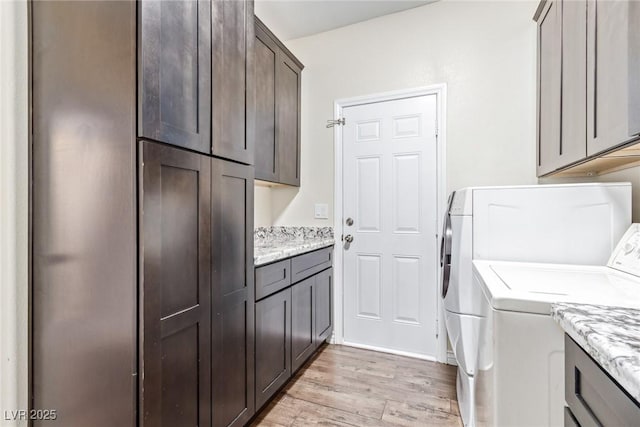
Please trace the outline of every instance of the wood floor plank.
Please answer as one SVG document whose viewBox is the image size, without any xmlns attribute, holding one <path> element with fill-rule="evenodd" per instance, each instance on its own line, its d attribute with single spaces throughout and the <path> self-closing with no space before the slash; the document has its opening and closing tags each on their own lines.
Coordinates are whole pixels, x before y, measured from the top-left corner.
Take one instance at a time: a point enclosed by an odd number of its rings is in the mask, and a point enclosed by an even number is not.
<svg viewBox="0 0 640 427">
<path fill-rule="evenodd" d="M 424 406 L 402 402 L 388 401 L 383 415 L 382 420 L 402 426 L 435 426 L 458 427 L 462 427 L 462 423 L 459 417 L 449 413 L 436 411 Z"/>
<path fill-rule="evenodd" d="M 263 409 L 252 425 L 258 425 L 266 427 L 290 427 L 294 421 L 300 410 L 287 403 L 288 396 L 284 393 L 280 393 L 278 397 L 277 397 Z"/>
<path fill-rule="evenodd" d="M 356 393 L 348 387 L 336 386 L 328 384 L 320 384 L 308 381 L 301 377 L 287 388 L 287 394 L 296 398 L 316 403 L 322 405 L 373 418 L 381 418 L 385 406 L 386 400 L 368 395 Z"/>
<path fill-rule="evenodd" d="M 371 418 L 345 411 L 298 399 L 288 396 L 288 400 L 284 403 L 298 408 L 298 413 L 293 424 L 294 427 L 300 426 L 317 425 L 346 426 L 388 427 L 395 427 L 394 425 L 375 418 Z"/>
<path fill-rule="evenodd" d="M 425 403 L 434 409 L 448 412 L 451 411 L 450 398 L 446 396 L 442 397 L 439 392 L 431 387 L 413 384 L 395 379 L 382 379 L 360 374 L 342 375 L 330 375 L 323 371 L 323 368 L 318 366 L 316 362 L 307 368 L 300 380 L 330 385 L 336 387 L 348 388 L 354 392 L 363 395 L 367 395 L 385 400 L 392 400 L 405 401 L 415 403 Z"/>
<path fill-rule="evenodd" d="M 364 353 L 367 361 L 385 361 L 398 366 L 413 369 L 433 369 L 437 372 L 449 375 L 455 377 L 457 370 L 455 366 L 448 365 L 435 362 L 387 353 L 369 351 L 353 347 L 335 345 L 328 348 L 325 354 L 351 355 L 352 357 L 361 358 Z"/>
<path fill-rule="evenodd" d="M 343 346 L 329 345 L 324 347 L 298 372 L 277 398 L 258 415 L 252 426 L 292 427 L 317 425 L 346 427 L 351 426 L 382 427 L 417 426 L 431 425 L 438 426 L 461 426 L 455 391 L 456 368 L 448 365 Z"/>
<path fill-rule="evenodd" d="M 451 412 L 456 415 L 460 417 L 460 413 L 458 403 L 456 399 L 452 399 L 451 402 Z"/>
</svg>

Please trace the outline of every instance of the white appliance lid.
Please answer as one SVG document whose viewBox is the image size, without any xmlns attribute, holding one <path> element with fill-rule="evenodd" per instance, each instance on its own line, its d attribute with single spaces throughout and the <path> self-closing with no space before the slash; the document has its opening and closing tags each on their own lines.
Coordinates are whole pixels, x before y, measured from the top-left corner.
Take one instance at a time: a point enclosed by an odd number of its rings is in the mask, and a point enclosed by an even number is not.
<svg viewBox="0 0 640 427">
<path fill-rule="evenodd" d="M 501 280 L 506 288 L 514 292 L 531 294 L 534 299 L 536 295 L 556 295 L 560 296 L 577 295 L 590 295 L 596 297 L 606 292 L 606 288 L 615 289 L 617 285 L 622 284 L 626 287 L 632 286 L 640 294 L 640 282 L 617 274 L 606 267 L 586 270 L 571 266 L 564 268 L 542 267 L 519 267 L 507 265 L 494 265 L 490 267 Z"/>
<path fill-rule="evenodd" d="M 555 302 L 597 303 L 598 304 L 631 307 L 640 307 L 640 278 L 603 266 L 583 266 L 525 263 L 481 261 L 474 261 L 476 279 L 482 287 L 485 295 L 494 309 L 543 314 L 547 316 L 550 312 L 550 305 Z"/>
</svg>

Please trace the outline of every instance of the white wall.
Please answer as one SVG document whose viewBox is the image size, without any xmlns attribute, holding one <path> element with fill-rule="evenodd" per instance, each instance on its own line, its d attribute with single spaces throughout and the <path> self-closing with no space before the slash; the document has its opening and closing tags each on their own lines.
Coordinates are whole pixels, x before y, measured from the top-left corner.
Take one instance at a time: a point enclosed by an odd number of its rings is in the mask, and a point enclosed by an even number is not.
<svg viewBox="0 0 640 427">
<path fill-rule="evenodd" d="M 0 110 L 0 417 L 2 426 L 27 425 L 4 420 L 4 411 L 27 409 L 28 329 L 28 99 L 28 70 L 27 1 L 0 1 Z"/>
<path fill-rule="evenodd" d="M 537 3 L 528 1 L 451 1 L 443 0 L 432 4 L 285 43 L 304 64 L 302 91 L 302 132 L 301 189 L 279 187 L 270 189 L 272 206 L 256 203 L 256 210 L 270 210 L 273 223 L 279 225 L 333 225 L 333 131 L 325 128 L 326 120 L 333 117 L 333 100 L 387 91 L 444 83 L 448 84 L 447 139 L 447 191 L 473 185 L 524 184 L 535 183 L 535 94 L 536 26 L 532 19 Z M 312 207 L 315 202 L 330 203 L 330 220 L 314 220 Z"/>
<path fill-rule="evenodd" d="M 271 190 L 268 186 L 256 184 L 254 188 L 254 200 L 255 206 L 260 208 L 255 209 L 254 220 L 254 227 L 267 227 L 273 224 L 271 208 Z"/>
</svg>

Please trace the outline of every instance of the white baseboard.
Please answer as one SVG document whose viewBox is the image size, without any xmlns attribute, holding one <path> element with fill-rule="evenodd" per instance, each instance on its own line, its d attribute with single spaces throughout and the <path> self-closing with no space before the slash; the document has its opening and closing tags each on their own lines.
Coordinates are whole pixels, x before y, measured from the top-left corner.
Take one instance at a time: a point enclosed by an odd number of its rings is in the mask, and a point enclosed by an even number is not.
<svg viewBox="0 0 640 427">
<path fill-rule="evenodd" d="M 435 356 L 426 355 L 410 352 L 403 351 L 384 348 L 374 346 L 359 344 L 351 343 L 344 341 L 343 345 L 362 349 L 369 350 L 386 353 L 419 359 L 428 361 L 437 362 L 437 360 Z"/>
<path fill-rule="evenodd" d="M 453 351 L 449 350 L 447 352 L 447 364 L 454 366 L 457 366 L 457 362 L 454 354 Z"/>
</svg>

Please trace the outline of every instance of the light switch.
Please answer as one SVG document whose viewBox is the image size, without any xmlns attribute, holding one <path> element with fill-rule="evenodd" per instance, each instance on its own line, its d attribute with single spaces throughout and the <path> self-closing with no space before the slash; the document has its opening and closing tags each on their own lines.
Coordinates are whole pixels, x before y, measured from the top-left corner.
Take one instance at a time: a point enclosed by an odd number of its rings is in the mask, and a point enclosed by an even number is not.
<svg viewBox="0 0 640 427">
<path fill-rule="evenodd" d="M 328 219 L 328 204 L 318 203 L 316 203 L 314 213 L 315 211 L 314 217 L 317 219 Z"/>
</svg>

